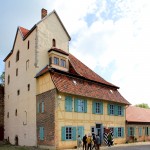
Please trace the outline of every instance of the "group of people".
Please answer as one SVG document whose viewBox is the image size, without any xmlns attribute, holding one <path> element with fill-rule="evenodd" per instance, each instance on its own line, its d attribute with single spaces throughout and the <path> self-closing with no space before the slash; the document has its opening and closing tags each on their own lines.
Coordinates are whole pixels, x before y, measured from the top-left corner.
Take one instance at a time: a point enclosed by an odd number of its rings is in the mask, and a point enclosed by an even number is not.
<svg viewBox="0 0 150 150">
<path fill-rule="evenodd" d="M 85 133 L 85 136 L 81 139 L 80 135 L 78 136 L 77 143 L 77 147 L 78 149 L 82 148 L 83 145 L 83 150 L 85 149 L 86 150 L 90 150 L 88 149 L 93 150 L 91 149 L 95 148 L 95 150 L 99 150 L 100 148 L 101 143 L 100 136 L 99 135 L 95 135 L 94 132 L 91 136 L 91 134 L 88 134 L 88 137 Z"/>
</svg>

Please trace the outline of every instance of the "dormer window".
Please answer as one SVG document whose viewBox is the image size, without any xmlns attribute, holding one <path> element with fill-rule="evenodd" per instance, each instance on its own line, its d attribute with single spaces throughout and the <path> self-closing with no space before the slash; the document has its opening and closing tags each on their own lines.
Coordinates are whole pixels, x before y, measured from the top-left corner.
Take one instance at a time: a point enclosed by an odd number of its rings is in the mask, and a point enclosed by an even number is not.
<svg viewBox="0 0 150 150">
<path fill-rule="evenodd" d="M 52 41 L 52 47 L 56 47 L 56 40 L 54 38 Z"/>
<path fill-rule="evenodd" d="M 20 53 L 18 49 L 16 56 L 16 62 L 19 61 L 19 57 Z"/>
<path fill-rule="evenodd" d="M 54 58 L 54 63 L 55 65 L 59 65 L 59 58 L 55 57 Z"/>
</svg>

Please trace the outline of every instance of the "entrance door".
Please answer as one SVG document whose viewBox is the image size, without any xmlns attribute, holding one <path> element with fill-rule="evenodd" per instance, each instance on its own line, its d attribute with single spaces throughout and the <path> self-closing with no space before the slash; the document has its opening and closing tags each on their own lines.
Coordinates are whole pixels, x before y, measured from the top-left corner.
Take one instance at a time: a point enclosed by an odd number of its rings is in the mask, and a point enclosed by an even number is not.
<svg viewBox="0 0 150 150">
<path fill-rule="evenodd" d="M 103 140 L 103 128 L 102 124 L 96 124 L 96 134 L 97 134 L 100 136 L 101 144 Z"/>
</svg>

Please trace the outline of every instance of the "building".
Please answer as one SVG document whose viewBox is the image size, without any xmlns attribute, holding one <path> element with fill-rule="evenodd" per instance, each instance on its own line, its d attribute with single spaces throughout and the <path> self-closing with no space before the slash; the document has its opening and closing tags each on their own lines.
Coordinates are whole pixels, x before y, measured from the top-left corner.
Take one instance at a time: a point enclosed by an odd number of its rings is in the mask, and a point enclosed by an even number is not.
<svg viewBox="0 0 150 150">
<path fill-rule="evenodd" d="M 0 140 L 1 142 L 4 138 L 4 88 L 1 84 L 0 86 Z"/>
<path fill-rule="evenodd" d="M 22 27 L 18 27 L 12 50 L 4 60 L 5 62 L 5 138 L 9 140 L 12 144 L 26 145 L 30 146 L 37 145 L 42 147 L 59 148 L 76 147 L 76 138 L 78 134 L 82 136 L 86 133 L 95 133 L 100 134 L 102 140 L 104 128 L 110 128 L 114 131 L 116 144 L 125 142 L 125 107 L 130 103 L 122 97 L 118 90 L 118 87 L 106 81 L 69 53 L 69 42 L 71 39 L 68 33 L 55 10 L 47 15 L 47 10 L 43 9 L 41 14 L 42 18 L 38 23 L 34 25 L 32 29 L 28 30 Z"/>
<path fill-rule="evenodd" d="M 150 109 L 147 109 L 133 106 L 129 106 L 126 110 L 126 134 L 127 142 L 144 141 L 149 141 L 150 139 Z"/>
</svg>

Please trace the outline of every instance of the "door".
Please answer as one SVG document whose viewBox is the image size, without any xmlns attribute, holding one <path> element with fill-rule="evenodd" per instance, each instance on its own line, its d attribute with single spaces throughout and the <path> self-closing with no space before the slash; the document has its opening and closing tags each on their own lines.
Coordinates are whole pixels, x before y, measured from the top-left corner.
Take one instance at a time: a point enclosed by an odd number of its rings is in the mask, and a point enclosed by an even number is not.
<svg viewBox="0 0 150 150">
<path fill-rule="evenodd" d="M 103 140 L 103 128 L 102 124 L 96 124 L 96 135 L 99 135 L 100 136 L 101 144 Z"/>
</svg>

